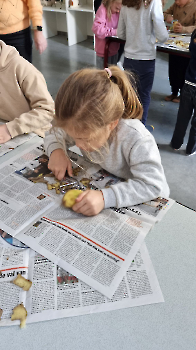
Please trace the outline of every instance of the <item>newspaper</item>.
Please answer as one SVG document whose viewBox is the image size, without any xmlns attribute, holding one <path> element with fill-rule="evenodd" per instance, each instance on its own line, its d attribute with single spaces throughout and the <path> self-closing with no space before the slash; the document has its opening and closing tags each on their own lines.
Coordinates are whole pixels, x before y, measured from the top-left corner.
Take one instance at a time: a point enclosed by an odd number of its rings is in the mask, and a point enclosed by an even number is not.
<svg viewBox="0 0 196 350">
<path fill-rule="evenodd" d="M 26 134 L 20 135 L 15 137 L 9 141 L 3 144 L 0 144 L 0 157 L 7 153 L 11 151 L 20 145 L 21 145 L 36 136 L 36 134 L 32 133 L 28 133 L 30 134 Z M 0 121 L 0 125 L 4 124 L 4 123 Z"/>
<path fill-rule="evenodd" d="M 0 321 L 0 326 L 18 325 L 20 321 L 11 321 L 10 318 L 14 307 L 22 302 L 28 311 L 27 323 L 35 322 L 94 313 L 108 311 L 137 306 L 155 303 L 164 302 L 163 296 L 153 267 L 146 247 L 144 243 L 134 258 L 113 297 L 109 299 L 88 285 L 42 256 L 30 249 L 23 250 L 11 248 L 7 245 L 3 245 L 0 238 L 0 267 L 3 277 L 0 278 L 0 307 L 3 311 L 2 317 Z M 33 282 L 30 290 L 26 292 L 12 283 L 18 272 Z M 18 265 L 24 265 L 23 269 Z"/>
<path fill-rule="evenodd" d="M 47 157 L 43 152 L 42 146 L 38 145 L 34 150 L 33 145 L 27 150 L 5 162 L 0 168 L 1 179 L 0 184 L 0 228 L 58 265 L 107 297 L 111 298 L 117 289 L 131 262 L 140 248 L 147 234 L 155 222 L 159 221 L 172 204 L 172 200 L 160 198 L 136 207 L 105 209 L 99 215 L 92 217 L 85 217 L 81 214 L 74 213 L 72 210 L 64 208 L 61 204 L 63 194 L 57 195 L 57 189 L 54 177 L 50 177 L 50 172 L 47 166 Z M 65 178 L 63 188 L 69 188 L 71 182 L 81 188 L 103 188 L 121 180 L 88 162 L 82 157 L 71 152 L 70 157 L 74 164 L 74 179 Z"/>
</svg>

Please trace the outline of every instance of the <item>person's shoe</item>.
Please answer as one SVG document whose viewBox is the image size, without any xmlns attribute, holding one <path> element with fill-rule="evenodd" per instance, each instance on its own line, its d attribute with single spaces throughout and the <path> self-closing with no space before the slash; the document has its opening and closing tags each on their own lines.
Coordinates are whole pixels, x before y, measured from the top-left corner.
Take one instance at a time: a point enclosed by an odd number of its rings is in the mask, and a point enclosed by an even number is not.
<svg viewBox="0 0 196 350">
<path fill-rule="evenodd" d="M 181 102 L 180 101 L 180 96 L 176 96 L 178 97 L 172 99 L 172 102 L 177 103 Z"/>
<path fill-rule="evenodd" d="M 174 101 L 172 100 L 177 98 L 177 95 L 174 95 L 172 92 L 172 94 L 165 97 L 165 101 Z"/>
<path fill-rule="evenodd" d="M 172 144 L 172 142 L 170 142 L 170 146 L 173 150 L 178 151 L 182 146 L 182 144 L 179 148 L 175 148 Z"/>
<path fill-rule="evenodd" d="M 186 156 L 191 156 L 196 154 L 196 151 L 193 151 L 195 152 L 188 154 L 190 153 L 186 153 Z"/>
<path fill-rule="evenodd" d="M 148 131 L 152 133 L 154 130 L 154 126 L 152 125 L 147 125 L 145 126 Z"/>
</svg>

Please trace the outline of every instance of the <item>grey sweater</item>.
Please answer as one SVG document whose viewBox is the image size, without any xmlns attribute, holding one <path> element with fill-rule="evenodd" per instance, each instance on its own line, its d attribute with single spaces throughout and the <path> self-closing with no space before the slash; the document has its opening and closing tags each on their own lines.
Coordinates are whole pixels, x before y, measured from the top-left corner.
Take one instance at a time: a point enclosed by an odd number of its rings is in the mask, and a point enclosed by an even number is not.
<svg viewBox="0 0 196 350">
<path fill-rule="evenodd" d="M 143 3 L 138 11 L 136 8 L 124 6 L 121 8 L 117 32 L 117 36 L 122 39 L 126 40 L 125 47 L 125 57 L 130 59 L 143 60 L 152 60 L 156 58 L 156 39 L 160 42 L 165 42 L 168 38 L 168 34 L 164 22 L 161 0 L 152 0 L 148 8 L 146 10 Z"/>
<path fill-rule="evenodd" d="M 169 188 L 164 173 L 159 152 L 154 138 L 139 120 L 130 119 L 126 120 L 122 119 L 117 126 L 117 133 L 112 139 L 109 145 L 109 152 L 103 150 L 104 159 L 100 164 L 101 167 L 113 174 L 126 180 L 102 190 L 105 204 L 105 208 L 113 207 L 124 207 L 134 205 L 148 201 L 158 197 L 169 197 Z M 73 140 L 61 129 L 58 129 L 56 138 L 53 132 L 47 134 L 44 141 L 45 149 L 48 156 L 55 150 L 59 148 L 63 149 L 67 149 L 75 144 Z M 92 158 L 94 160 L 97 152 L 91 152 Z M 85 152 L 81 150 L 81 153 L 86 156 Z"/>
</svg>

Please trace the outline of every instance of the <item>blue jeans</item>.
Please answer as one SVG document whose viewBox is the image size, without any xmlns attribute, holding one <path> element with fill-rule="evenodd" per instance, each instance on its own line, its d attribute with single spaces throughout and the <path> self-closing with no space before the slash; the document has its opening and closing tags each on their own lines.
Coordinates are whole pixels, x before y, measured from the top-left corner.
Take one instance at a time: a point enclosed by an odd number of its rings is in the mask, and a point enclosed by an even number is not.
<svg viewBox="0 0 196 350">
<path fill-rule="evenodd" d="M 191 118 L 192 117 L 191 123 L 191 127 L 189 135 L 189 137 L 186 149 L 186 154 L 190 154 L 196 151 L 196 87 L 192 86 L 188 84 L 184 84 L 183 88 L 182 89 L 180 100 L 180 104 L 175 128 L 171 142 L 172 147 L 178 149 L 182 146 L 188 125 Z M 194 114 L 193 112 L 194 109 Z"/>
<path fill-rule="evenodd" d="M 135 73 L 136 77 L 138 92 L 143 107 L 143 111 L 142 122 L 145 126 L 147 120 L 150 101 L 150 95 L 152 88 L 154 78 L 155 68 L 155 60 L 139 60 L 129 59 L 125 57 L 124 60 L 124 69 L 132 72 Z"/>
</svg>

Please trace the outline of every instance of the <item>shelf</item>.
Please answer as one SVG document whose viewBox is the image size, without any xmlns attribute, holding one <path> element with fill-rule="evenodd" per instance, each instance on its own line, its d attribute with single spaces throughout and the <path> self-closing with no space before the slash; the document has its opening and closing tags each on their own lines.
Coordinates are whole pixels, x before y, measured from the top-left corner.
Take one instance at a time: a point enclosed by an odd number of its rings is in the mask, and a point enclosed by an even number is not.
<svg viewBox="0 0 196 350">
<path fill-rule="evenodd" d="M 92 7 L 93 6 L 85 5 L 79 6 L 81 5 L 77 6 L 72 6 L 67 9 L 70 11 L 76 11 L 85 12 L 89 12 L 93 13 L 94 11 Z"/>
<path fill-rule="evenodd" d="M 66 9 L 65 8 L 63 9 L 58 8 L 49 6 L 45 6 L 45 8 L 43 5 L 43 11 L 53 12 L 62 13 L 66 13 Z"/>
</svg>

